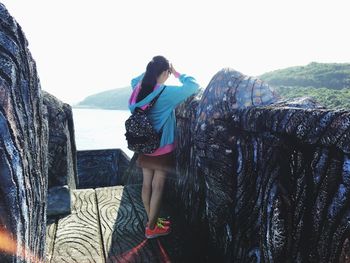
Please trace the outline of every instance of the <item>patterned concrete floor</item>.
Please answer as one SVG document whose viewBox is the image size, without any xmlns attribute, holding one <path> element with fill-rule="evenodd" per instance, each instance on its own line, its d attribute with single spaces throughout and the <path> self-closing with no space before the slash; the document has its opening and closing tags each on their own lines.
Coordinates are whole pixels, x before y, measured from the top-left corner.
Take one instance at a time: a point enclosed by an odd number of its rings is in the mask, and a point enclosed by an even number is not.
<svg viewBox="0 0 350 263">
<path fill-rule="evenodd" d="M 188 248 L 189 239 L 178 230 L 175 220 L 173 224 L 173 230 L 171 234 L 157 239 L 147 240 L 144 235 L 144 228 L 146 217 L 141 198 L 141 185 L 129 185 L 90 189 L 72 190 L 72 213 L 66 216 L 55 218 L 49 218 L 47 226 L 46 255 L 47 262 L 77 262 L 81 263 L 90 262 L 175 262 L 196 262 L 192 257 L 196 257 Z M 186 250 L 190 252 L 185 255 Z"/>
</svg>

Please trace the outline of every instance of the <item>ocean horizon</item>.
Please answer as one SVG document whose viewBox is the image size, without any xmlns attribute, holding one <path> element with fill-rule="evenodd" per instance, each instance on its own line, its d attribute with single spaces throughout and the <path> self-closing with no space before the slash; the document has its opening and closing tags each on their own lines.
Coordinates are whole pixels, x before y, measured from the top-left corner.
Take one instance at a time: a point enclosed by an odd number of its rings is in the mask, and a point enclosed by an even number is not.
<svg viewBox="0 0 350 263">
<path fill-rule="evenodd" d="M 121 148 L 131 159 L 133 152 L 128 149 L 124 134 L 125 134 L 125 128 L 124 124 L 126 119 L 130 116 L 130 112 L 127 110 L 110 110 L 102 109 L 80 108 L 72 108 L 75 134 L 75 139 L 77 150 L 87 150 L 108 149 Z"/>
</svg>

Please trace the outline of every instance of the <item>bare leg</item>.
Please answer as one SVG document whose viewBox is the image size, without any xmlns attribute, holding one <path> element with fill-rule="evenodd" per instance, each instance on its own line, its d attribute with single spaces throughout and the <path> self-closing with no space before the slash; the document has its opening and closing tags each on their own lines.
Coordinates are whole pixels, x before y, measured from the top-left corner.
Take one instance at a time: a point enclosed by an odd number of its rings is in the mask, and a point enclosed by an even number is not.
<svg viewBox="0 0 350 263">
<path fill-rule="evenodd" d="M 152 181 L 154 177 L 154 170 L 146 168 L 142 168 L 143 172 L 143 177 L 142 194 L 142 198 L 145 210 L 146 210 L 147 216 L 149 220 L 150 212 L 150 206 L 152 191 Z"/>
<path fill-rule="evenodd" d="M 149 225 L 150 229 L 153 229 L 159 215 L 161 204 L 164 186 L 166 179 L 166 172 L 158 170 L 155 170 L 154 173 L 152 184 L 152 192 L 150 204 Z"/>
</svg>

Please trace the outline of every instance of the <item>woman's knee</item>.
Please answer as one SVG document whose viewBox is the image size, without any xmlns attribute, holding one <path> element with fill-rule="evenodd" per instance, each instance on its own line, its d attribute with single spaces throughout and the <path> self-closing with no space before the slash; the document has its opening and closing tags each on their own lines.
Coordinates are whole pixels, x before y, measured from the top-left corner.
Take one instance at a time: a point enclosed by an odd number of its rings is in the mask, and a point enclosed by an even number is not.
<svg viewBox="0 0 350 263">
<path fill-rule="evenodd" d="M 152 184 L 152 182 L 154 175 L 154 170 L 149 169 L 145 169 L 144 167 L 143 172 L 143 187 L 151 188 Z"/>
<path fill-rule="evenodd" d="M 146 168 L 143 168 L 142 171 L 144 180 L 145 179 L 151 180 L 153 178 L 155 170 L 150 169 Z"/>
</svg>

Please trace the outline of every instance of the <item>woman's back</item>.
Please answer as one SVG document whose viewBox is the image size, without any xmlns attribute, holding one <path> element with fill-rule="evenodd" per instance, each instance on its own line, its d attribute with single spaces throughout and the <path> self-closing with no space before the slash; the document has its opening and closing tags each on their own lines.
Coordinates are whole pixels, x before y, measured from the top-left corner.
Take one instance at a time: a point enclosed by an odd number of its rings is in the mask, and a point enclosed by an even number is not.
<svg viewBox="0 0 350 263">
<path fill-rule="evenodd" d="M 136 98 L 141 88 L 141 82 L 144 74 L 141 75 L 133 79 L 131 83 L 133 90 L 133 94 L 131 95 L 129 107 L 132 113 L 136 107 L 146 108 L 149 103 L 165 88 L 164 90 L 148 113 L 154 127 L 158 131 L 163 130 L 160 146 L 161 147 L 167 144 L 173 143 L 175 139 L 175 132 L 176 122 L 174 108 L 190 96 L 198 91 L 199 85 L 194 78 L 185 74 L 179 74 L 177 76 L 182 84 L 178 86 L 170 85 L 157 84 L 149 95 L 142 100 L 136 103 Z"/>
</svg>

